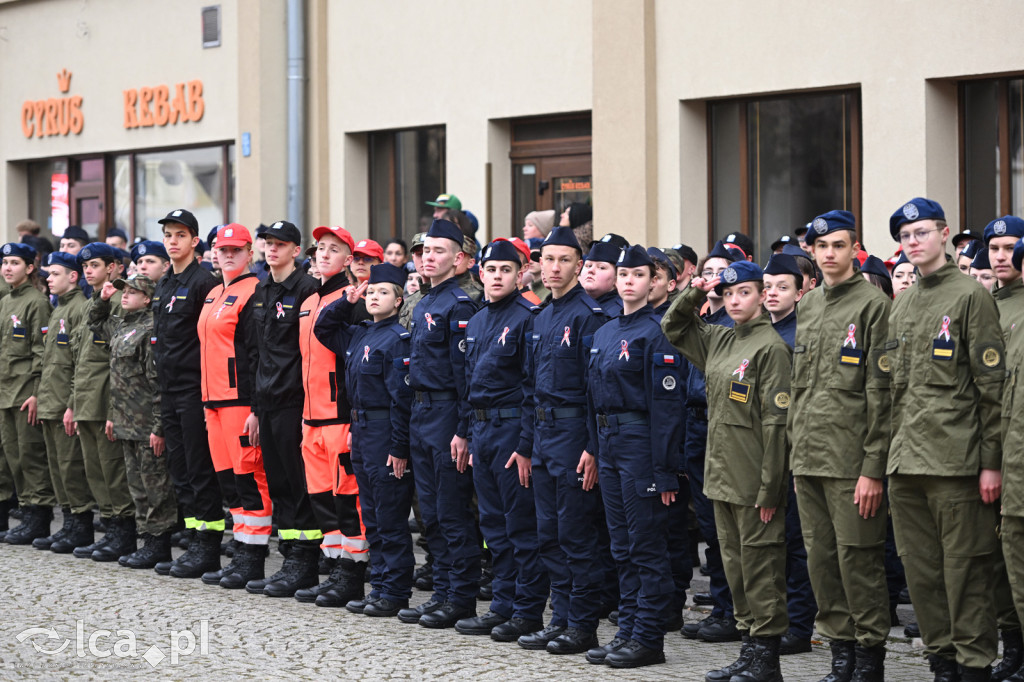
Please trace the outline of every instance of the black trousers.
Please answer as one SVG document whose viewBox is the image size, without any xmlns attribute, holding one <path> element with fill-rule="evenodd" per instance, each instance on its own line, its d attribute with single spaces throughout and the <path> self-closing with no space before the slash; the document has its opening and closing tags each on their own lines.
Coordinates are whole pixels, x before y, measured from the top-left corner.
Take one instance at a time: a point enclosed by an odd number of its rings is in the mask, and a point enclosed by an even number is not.
<svg viewBox="0 0 1024 682">
<path fill-rule="evenodd" d="M 274 510 L 274 517 L 279 527 L 279 537 L 283 540 L 316 540 L 318 545 L 321 534 L 320 527 L 312 508 L 306 489 L 304 466 L 301 452 L 302 430 L 302 406 L 261 410 L 257 415 L 259 422 L 259 439 L 269 491 Z"/>
<path fill-rule="evenodd" d="M 224 513 L 221 490 L 211 457 L 202 400 L 198 393 L 165 392 L 161 394 L 161 419 L 163 427 L 168 468 L 178 496 L 178 502 L 186 518 L 192 517 L 200 521 L 211 522 L 224 521 Z"/>
</svg>

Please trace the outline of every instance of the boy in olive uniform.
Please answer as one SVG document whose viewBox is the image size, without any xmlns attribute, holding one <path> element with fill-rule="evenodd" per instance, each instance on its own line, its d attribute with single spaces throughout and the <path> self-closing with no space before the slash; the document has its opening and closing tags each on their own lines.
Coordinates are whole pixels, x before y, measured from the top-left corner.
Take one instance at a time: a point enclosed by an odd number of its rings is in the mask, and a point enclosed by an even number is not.
<svg viewBox="0 0 1024 682">
<path fill-rule="evenodd" d="M 847 211 L 831 211 L 814 219 L 805 237 L 824 276 L 824 286 L 810 291 L 801 300 L 795 338 L 792 398 L 788 421 L 792 464 L 810 577 L 818 607 L 817 632 L 831 640 L 834 679 L 883 680 L 885 643 L 891 626 L 884 563 L 887 511 L 882 487 L 889 446 L 889 366 L 884 347 L 887 338 L 890 299 L 853 268 L 858 246 L 854 216 Z"/>
<path fill-rule="evenodd" d="M 691 284 L 692 288 L 678 298 L 661 321 L 666 336 L 706 377 L 709 421 L 704 491 L 712 501 L 723 563 L 732 594 L 737 628 L 746 635 L 737 662 L 706 674 L 708 681 L 769 682 L 780 679 L 779 646 L 788 626 L 786 591 L 785 507 L 788 479 L 786 425 L 792 364 L 790 350 L 760 310 L 765 297 L 762 270 L 757 264 L 740 260 L 726 267 L 720 276 L 707 280 L 698 277 Z M 711 289 L 723 297 L 727 312 L 737 326 L 733 329 L 705 323 L 696 312 Z"/>
<path fill-rule="evenodd" d="M 52 535 L 32 541 L 34 547 L 69 554 L 75 547 L 89 544 L 93 537 L 92 514 L 93 498 L 86 479 L 84 459 L 78 437 L 65 433 L 63 416 L 71 401 L 71 387 L 74 370 L 74 357 L 70 336 L 86 319 L 89 303 L 80 286 L 82 269 L 75 256 L 64 252 L 49 254 L 47 263 L 49 288 L 52 295 L 57 297 L 57 305 L 49 319 L 45 336 L 42 373 L 37 395 L 37 407 L 47 451 L 50 473 L 57 500 L 62 507 L 64 520 L 62 528 Z"/>
<path fill-rule="evenodd" d="M 46 298 L 34 285 L 36 250 L 26 244 L 10 243 L 2 246 L 2 277 L 11 288 L 10 294 L 0 300 L 0 394 L 0 432 L 10 473 L 0 491 L 0 498 L 7 499 L 13 492 L 10 481 L 15 485 L 23 511 L 23 523 L 6 534 L 5 541 L 11 544 L 27 544 L 48 534 L 55 500 L 41 427 L 38 420 L 36 395 L 42 370 L 43 340 L 51 307 Z"/>
<path fill-rule="evenodd" d="M 1008 344 L 1013 331 L 1024 322 L 1024 285 L 1019 268 L 1020 263 L 1013 260 L 1014 247 L 1024 235 L 1024 220 L 1015 216 L 1008 215 L 991 221 L 985 228 L 979 250 L 986 252 L 997 285 L 991 289 L 999 314 L 1004 343 Z M 1024 639 L 1022 639 L 1021 624 L 1013 604 L 1012 592 L 1008 577 L 1007 566 L 998 542 L 993 559 L 993 585 L 997 623 L 1003 644 L 1003 659 L 992 670 L 993 679 L 1002 680 L 1015 673 L 1024 664 Z"/>
<path fill-rule="evenodd" d="M 96 551 L 116 540 L 130 528 L 134 537 L 134 506 L 128 487 L 123 456 L 119 446 L 107 438 L 105 429 L 110 398 L 109 382 L 110 370 L 109 344 L 104 337 L 92 331 L 87 324 L 80 324 L 72 337 L 75 367 L 72 385 L 72 399 L 64 418 L 65 427 L 70 434 L 77 430 L 83 452 L 87 481 L 107 527 L 105 535 L 96 542 L 74 548 L 73 554 L 79 558 L 93 558 Z M 77 255 L 87 282 L 96 292 L 118 272 L 118 254 L 112 246 L 102 242 L 94 242 L 87 245 Z M 111 303 L 119 311 L 120 294 Z"/>
<path fill-rule="evenodd" d="M 892 435 L 888 459 L 889 497 L 897 544 L 905 567 L 908 586 L 936 680 L 987 680 L 998 647 L 991 580 L 992 556 L 996 546 L 997 502 L 1001 492 L 1000 398 L 1005 374 L 1004 348 L 995 301 L 978 283 L 961 275 L 954 263 L 946 261 L 945 246 L 950 233 L 940 204 L 917 197 L 900 207 L 890 219 L 890 230 L 920 274 L 916 283 L 897 297 L 892 308 L 886 352 L 891 369 Z"/>
<path fill-rule="evenodd" d="M 119 547 L 113 543 L 97 551 L 107 560 L 117 558 L 120 564 L 132 568 L 153 568 L 158 562 L 171 560 L 170 534 L 177 521 L 177 503 L 164 454 L 160 405 L 159 385 L 153 354 L 153 315 L 150 307 L 156 284 L 145 275 L 138 275 L 104 284 L 90 311 L 89 322 L 91 328 L 109 340 L 111 356 L 111 397 L 106 429 L 108 437 L 120 444 L 123 453 L 129 487 L 135 503 L 136 526 L 125 530 Z M 122 316 L 112 317 L 110 299 L 117 291 L 123 292 L 121 300 Z M 145 538 L 144 547 L 135 551 L 136 531 Z"/>
<path fill-rule="evenodd" d="M 1002 549 L 1013 595 L 1013 602 L 1018 618 L 1024 613 L 1024 446 L 1024 411 L 1019 408 L 1024 398 L 1018 387 L 1024 387 L 1024 329 L 1019 324 L 1007 334 L 1006 350 L 1008 378 L 1005 384 L 1002 403 L 1002 438 L 1003 452 L 1002 467 L 1003 483 L 1001 533 Z M 1007 638 L 1008 633 L 1003 631 L 1004 652 L 1002 662 L 993 672 L 993 680 L 998 669 L 1009 676 L 1001 679 L 1019 681 L 1024 677 L 1018 656 L 1016 670 L 1012 664 L 1010 652 L 1013 645 Z M 1017 241 L 1013 251 L 1012 260 L 1013 268 L 1020 272 L 1024 258 L 1024 241 Z"/>
</svg>

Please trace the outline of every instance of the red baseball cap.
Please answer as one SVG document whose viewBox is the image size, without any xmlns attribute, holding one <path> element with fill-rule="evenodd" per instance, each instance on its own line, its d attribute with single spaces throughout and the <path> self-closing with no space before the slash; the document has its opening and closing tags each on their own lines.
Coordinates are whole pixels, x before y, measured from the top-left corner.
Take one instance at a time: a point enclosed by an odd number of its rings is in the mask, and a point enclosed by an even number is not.
<svg viewBox="0 0 1024 682">
<path fill-rule="evenodd" d="M 353 255 L 361 255 L 376 258 L 383 262 L 383 248 L 376 241 L 368 239 L 358 241 L 353 250 Z"/>
<path fill-rule="evenodd" d="M 498 237 L 496 240 L 508 241 L 521 253 L 526 262 L 530 262 L 530 246 L 524 241 L 517 237 L 505 238 L 507 237 Z"/>
<path fill-rule="evenodd" d="M 314 241 L 319 241 L 324 234 L 332 234 L 339 239 L 349 247 L 350 251 L 354 251 L 355 245 L 354 240 L 348 230 L 339 226 L 319 226 L 313 230 L 312 234 Z"/>
<path fill-rule="evenodd" d="M 216 242 L 216 247 L 225 247 L 230 246 L 237 247 L 241 247 L 252 243 L 252 238 L 247 228 L 237 223 L 231 223 L 222 226 L 217 233 Z"/>
</svg>

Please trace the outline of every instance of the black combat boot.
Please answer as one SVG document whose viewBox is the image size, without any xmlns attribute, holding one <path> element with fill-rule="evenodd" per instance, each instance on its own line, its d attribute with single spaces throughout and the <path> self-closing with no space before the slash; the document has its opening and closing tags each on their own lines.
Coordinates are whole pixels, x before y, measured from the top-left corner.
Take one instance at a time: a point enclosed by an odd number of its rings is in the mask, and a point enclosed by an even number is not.
<svg viewBox="0 0 1024 682">
<path fill-rule="evenodd" d="M 220 566 L 220 546 L 224 531 L 201 530 L 195 532 L 193 543 L 196 547 L 195 551 L 190 556 L 188 552 L 177 560 L 173 562 L 169 570 L 169 575 L 180 578 L 200 578 L 205 572 L 218 570 Z"/>
<path fill-rule="evenodd" d="M 117 562 L 122 566 L 135 569 L 143 569 L 154 568 L 156 564 L 164 561 L 171 562 L 171 535 L 169 531 L 158 535 L 147 534 L 142 548 L 129 555 L 120 557 Z"/>
<path fill-rule="evenodd" d="M 935 655 L 928 656 L 930 668 L 934 674 L 934 682 L 959 682 L 960 678 L 957 665 L 955 661 Z"/>
<path fill-rule="evenodd" d="M 832 656 L 832 668 L 830 674 L 821 680 L 821 682 L 851 682 L 855 665 L 855 657 L 856 647 L 855 642 L 843 640 L 832 640 L 830 644 Z"/>
<path fill-rule="evenodd" d="M 76 547 L 85 547 L 93 543 L 95 537 L 92 522 L 93 515 L 91 511 L 66 515 L 71 518 L 69 531 L 65 537 L 53 542 L 50 547 L 50 551 L 59 554 L 71 553 Z"/>
<path fill-rule="evenodd" d="M 293 597 L 297 590 L 315 586 L 318 582 L 318 558 L 320 551 L 318 543 L 305 541 L 301 542 L 297 541 L 291 549 L 282 567 L 284 575 L 281 579 L 267 583 L 264 587 L 263 594 L 273 597 Z"/>
<path fill-rule="evenodd" d="M 72 526 L 72 517 L 70 512 L 70 508 L 62 507 L 62 525 L 60 529 L 54 533 L 43 538 L 38 538 L 32 541 L 32 546 L 37 549 L 44 550 L 49 550 L 54 542 L 56 542 L 66 537 Z"/>
<path fill-rule="evenodd" d="M 327 578 L 313 587 L 300 589 L 295 592 L 294 598 L 298 601 L 304 603 L 314 603 L 317 597 L 331 589 L 341 577 L 343 572 L 343 568 L 338 560 L 332 558 L 329 564 L 325 564 L 324 560 L 326 557 L 322 554 L 318 562 L 318 575 L 324 575 L 322 571 L 324 567 L 328 565 L 331 567 L 327 574 Z"/>
<path fill-rule="evenodd" d="M 5 536 L 9 529 L 9 520 L 11 512 L 18 507 L 16 498 L 12 496 L 12 497 L 2 501 L 0 501 L 0 542 L 3 542 Z"/>
<path fill-rule="evenodd" d="M 743 634 L 739 655 L 736 661 L 720 669 L 710 671 L 705 674 L 705 678 L 706 682 L 729 682 L 733 675 L 737 674 L 745 670 L 749 664 L 753 654 L 754 645 L 749 636 Z"/>
<path fill-rule="evenodd" d="M 192 546 L 192 541 L 195 537 L 197 532 L 195 528 L 187 528 L 182 530 L 179 538 L 177 542 L 177 546 L 182 549 L 188 550 Z"/>
<path fill-rule="evenodd" d="M 282 564 L 281 569 L 275 573 L 268 577 L 263 577 L 250 580 L 245 585 L 246 591 L 252 594 L 263 594 L 265 586 L 270 583 L 283 579 L 285 575 L 285 568 L 287 564 Z M 278 542 L 278 552 L 287 559 L 290 554 L 295 542 L 292 540 L 284 540 Z M 269 555 L 269 547 L 267 553 Z"/>
<path fill-rule="evenodd" d="M 987 666 L 979 668 L 958 665 L 959 679 L 963 682 L 989 682 L 991 679 L 991 667 Z"/>
<path fill-rule="evenodd" d="M 315 602 L 317 606 L 332 607 L 339 607 L 347 605 L 351 601 L 362 599 L 365 595 L 365 585 L 364 578 L 367 567 L 367 562 L 357 562 L 347 558 L 340 558 L 337 563 L 338 575 L 332 586 L 317 596 Z"/>
<path fill-rule="evenodd" d="M 994 682 L 1000 682 L 1007 679 L 1020 670 L 1024 664 L 1024 640 L 1022 640 L 1022 630 L 1004 630 L 1000 632 L 1003 645 L 1003 654 L 999 664 L 992 669 L 991 678 Z"/>
<path fill-rule="evenodd" d="M 250 581 L 257 581 L 263 579 L 265 574 L 265 559 L 268 554 L 268 546 L 241 543 L 236 549 L 233 563 L 234 567 L 230 573 L 225 572 L 219 582 L 220 587 L 227 589 L 240 589 L 247 586 Z"/>
<path fill-rule="evenodd" d="M 38 538 L 44 538 L 50 534 L 50 525 L 53 518 L 53 511 L 52 507 L 37 505 L 32 505 L 25 508 L 22 524 L 7 533 L 4 539 L 6 543 L 16 545 L 25 545 L 30 544 Z"/>
<path fill-rule="evenodd" d="M 240 550 L 238 545 L 231 550 L 230 555 L 231 559 L 227 565 L 217 570 L 205 572 L 201 575 L 201 580 L 204 584 L 211 585 L 219 585 L 221 580 L 225 575 L 229 575 L 236 570 L 237 564 L 240 557 Z M 226 556 L 224 549 L 224 545 L 221 546 L 221 554 Z"/>
<path fill-rule="evenodd" d="M 865 647 L 855 644 L 855 665 L 850 682 L 884 682 L 884 662 L 886 651 L 884 644 L 873 647 Z"/>
<path fill-rule="evenodd" d="M 115 536 L 111 542 L 93 552 L 92 557 L 94 561 L 103 562 L 118 561 L 120 557 L 129 555 L 137 550 L 137 534 L 135 521 L 134 517 L 114 517 L 110 522 L 115 526 Z"/>
<path fill-rule="evenodd" d="M 100 539 L 87 545 L 81 546 L 76 546 L 73 550 L 73 555 L 77 558 L 91 558 L 94 551 L 107 544 L 112 541 L 114 525 L 108 519 L 103 523 L 105 530 Z M 89 514 L 89 521 L 90 529 L 95 533 L 95 525 L 91 514 Z"/>
<path fill-rule="evenodd" d="M 780 636 L 774 637 L 750 637 L 754 644 L 751 660 L 746 669 L 734 675 L 729 682 L 783 682 L 779 657 Z"/>
</svg>

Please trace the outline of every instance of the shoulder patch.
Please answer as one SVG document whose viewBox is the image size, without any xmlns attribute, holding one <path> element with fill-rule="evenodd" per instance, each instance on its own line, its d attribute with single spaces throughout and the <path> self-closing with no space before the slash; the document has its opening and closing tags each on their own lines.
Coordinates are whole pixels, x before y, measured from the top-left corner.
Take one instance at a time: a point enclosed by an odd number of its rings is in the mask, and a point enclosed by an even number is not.
<svg viewBox="0 0 1024 682">
<path fill-rule="evenodd" d="M 890 372 L 890 362 L 887 354 L 883 354 L 878 357 L 877 364 L 877 369 L 881 372 L 887 374 Z"/>
<path fill-rule="evenodd" d="M 467 294 L 460 288 L 456 287 L 452 292 L 455 298 L 460 301 L 472 301 L 471 297 Z"/>
<path fill-rule="evenodd" d="M 787 410 L 790 404 L 790 396 L 788 392 L 780 391 L 774 395 L 773 401 L 776 407 L 781 410 Z"/>
<path fill-rule="evenodd" d="M 982 363 L 985 367 L 992 368 L 997 367 L 1000 363 L 1001 359 L 1001 355 L 999 351 L 992 347 L 986 347 L 982 353 Z"/>
<path fill-rule="evenodd" d="M 516 300 L 520 305 L 528 310 L 533 311 L 539 310 L 539 306 L 533 303 L 522 296 L 518 296 Z"/>
</svg>

